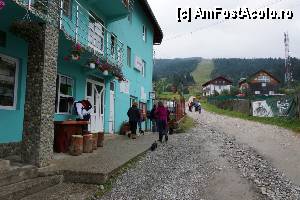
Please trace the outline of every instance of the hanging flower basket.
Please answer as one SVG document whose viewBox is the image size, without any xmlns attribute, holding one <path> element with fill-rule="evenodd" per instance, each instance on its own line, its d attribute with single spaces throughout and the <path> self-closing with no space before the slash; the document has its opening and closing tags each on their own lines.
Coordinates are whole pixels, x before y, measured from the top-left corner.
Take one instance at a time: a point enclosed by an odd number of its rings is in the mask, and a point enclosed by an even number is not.
<svg viewBox="0 0 300 200">
<path fill-rule="evenodd" d="M 2 10 L 5 6 L 5 2 L 2 0 L 0 0 L 0 10 Z"/>
<path fill-rule="evenodd" d="M 88 65 L 90 69 L 94 69 L 100 65 L 100 59 L 96 57 L 94 57 L 88 60 Z"/>
<path fill-rule="evenodd" d="M 108 70 L 104 70 L 103 73 L 103 75 L 108 76 L 109 73 Z"/>
<path fill-rule="evenodd" d="M 80 44 L 75 44 L 73 47 L 71 54 L 72 60 L 80 60 L 81 53 L 82 55 L 84 52 L 84 50 Z"/>
</svg>

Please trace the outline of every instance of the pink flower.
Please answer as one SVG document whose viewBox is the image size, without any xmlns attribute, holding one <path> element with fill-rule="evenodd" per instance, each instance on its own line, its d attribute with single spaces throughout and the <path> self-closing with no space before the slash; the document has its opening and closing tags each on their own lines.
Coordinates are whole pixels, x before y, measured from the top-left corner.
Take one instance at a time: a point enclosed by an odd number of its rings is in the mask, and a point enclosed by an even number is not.
<svg viewBox="0 0 300 200">
<path fill-rule="evenodd" d="M 0 0 L 0 10 L 2 10 L 5 6 L 5 2 L 2 0 Z"/>
<path fill-rule="evenodd" d="M 80 44 L 76 44 L 75 49 L 79 51 L 81 50 L 81 45 Z"/>
</svg>

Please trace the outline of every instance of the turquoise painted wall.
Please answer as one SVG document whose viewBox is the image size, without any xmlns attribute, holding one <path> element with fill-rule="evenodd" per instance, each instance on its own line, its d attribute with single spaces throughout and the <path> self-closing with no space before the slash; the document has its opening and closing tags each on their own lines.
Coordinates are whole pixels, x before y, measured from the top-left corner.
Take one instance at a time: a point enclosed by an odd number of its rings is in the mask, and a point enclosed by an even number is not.
<svg viewBox="0 0 300 200">
<path fill-rule="evenodd" d="M 104 121 L 104 128 L 105 132 L 108 132 L 109 110 L 107 108 L 109 104 L 107 104 L 109 101 L 110 81 L 114 81 L 113 77 L 109 76 L 105 76 L 98 70 L 92 70 L 86 67 L 86 63 L 87 59 L 91 56 L 91 54 L 85 53 L 80 61 L 75 61 L 71 60 L 65 61 L 64 57 L 69 54 L 70 48 L 72 45 L 71 41 L 66 40 L 63 34 L 60 35 L 59 46 L 58 69 L 58 73 L 62 75 L 68 76 L 74 80 L 74 89 L 73 93 L 75 100 L 80 100 L 85 99 L 86 93 L 86 80 L 91 77 L 94 77 L 103 79 L 105 83 L 104 100 L 105 98 Z M 77 117 L 72 115 L 64 114 L 55 114 L 54 119 L 56 121 L 62 121 L 70 119 L 74 119 Z"/>
<path fill-rule="evenodd" d="M 17 14 L 11 15 L 12 11 L 12 6 L 9 2 L 4 9 L 0 11 L 0 30 L 6 32 L 7 39 L 6 43 L 6 47 L 0 47 L 0 53 L 14 58 L 19 60 L 19 65 L 18 82 L 17 101 L 17 105 L 15 110 L 5 110 L 0 108 L 0 143 L 17 142 L 21 141 L 22 139 L 23 126 L 24 110 L 26 83 L 27 61 L 27 51 L 28 47 L 26 42 L 20 38 L 15 36 L 9 32 L 9 27 L 12 21 L 16 18 Z"/>
<path fill-rule="evenodd" d="M 147 103 L 147 109 L 151 110 L 152 106 L 152 102 L 149 98 L 149 94 L 152 90 L 153 58 L 153 29 L 152 25 L 149 20 L 145 15 L 139 3 L 136 1 L 133 11 L 132 16 L 132 20 L 131 24 L 127 18 L 114 22 L 108 24 L 108 29 L 117 35 L 118 39 L 124 42 L 124 50 L 123 71 L 125 75 L 126 79 L 128 79 L 130 83 L 130 94 L 119 93 L 119 83 L 117 83 L 116 104 L 116 110 L 118 110 L 118 115 L 115 116 L 116 128 L 117 132 L 124 121 L 128 121 L 127 113 L 130 103 L 130 95 L 137 97 L 138 101 L 141 101 L 141 86 L 144 87 L 147 99 L 143 102 Z M 134 69 L 134 64 L 136 55 L 137 56 L 142 59 L 146 62 L 146 70 L 145 77 L 142 76 L 140 72 Z M 131 47 L 131 67 L 127 66 L 127 46 Z M 144 24 L 147 28 L 147 39 L 145 43 L 142 37 L 142 28 Z"/>
</svg>

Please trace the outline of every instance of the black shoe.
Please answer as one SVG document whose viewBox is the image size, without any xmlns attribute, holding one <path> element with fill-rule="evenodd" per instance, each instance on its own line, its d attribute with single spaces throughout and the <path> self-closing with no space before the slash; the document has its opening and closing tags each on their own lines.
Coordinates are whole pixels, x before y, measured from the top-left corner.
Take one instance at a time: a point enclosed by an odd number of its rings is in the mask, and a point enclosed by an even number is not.
<svg viewBox="0 0 300 200">
<path fill-rule="evenodd" d="M 167 143 L 168 139 L 168 136 L 165 136 L 165 140 Z"/>
</svg>

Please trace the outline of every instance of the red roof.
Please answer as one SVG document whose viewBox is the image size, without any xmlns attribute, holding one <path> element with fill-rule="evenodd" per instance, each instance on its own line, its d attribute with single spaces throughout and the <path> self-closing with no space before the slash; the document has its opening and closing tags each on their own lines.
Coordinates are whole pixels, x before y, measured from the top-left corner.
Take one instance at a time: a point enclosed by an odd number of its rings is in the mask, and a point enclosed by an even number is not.
<svg viewBox="0 0 300 200">
<path fill-rule="evenodd" d="M 219 79 L 221 79 L 225 81 L 230 84 L 234 83 L 232 81 L 228 79 L 223 76 L 218 76 L 220 77 L 216 77 L 216 78 L 211 80 L 207 82 L 202 85 L 204 87 L 210 84 Z"/>
</svg>

